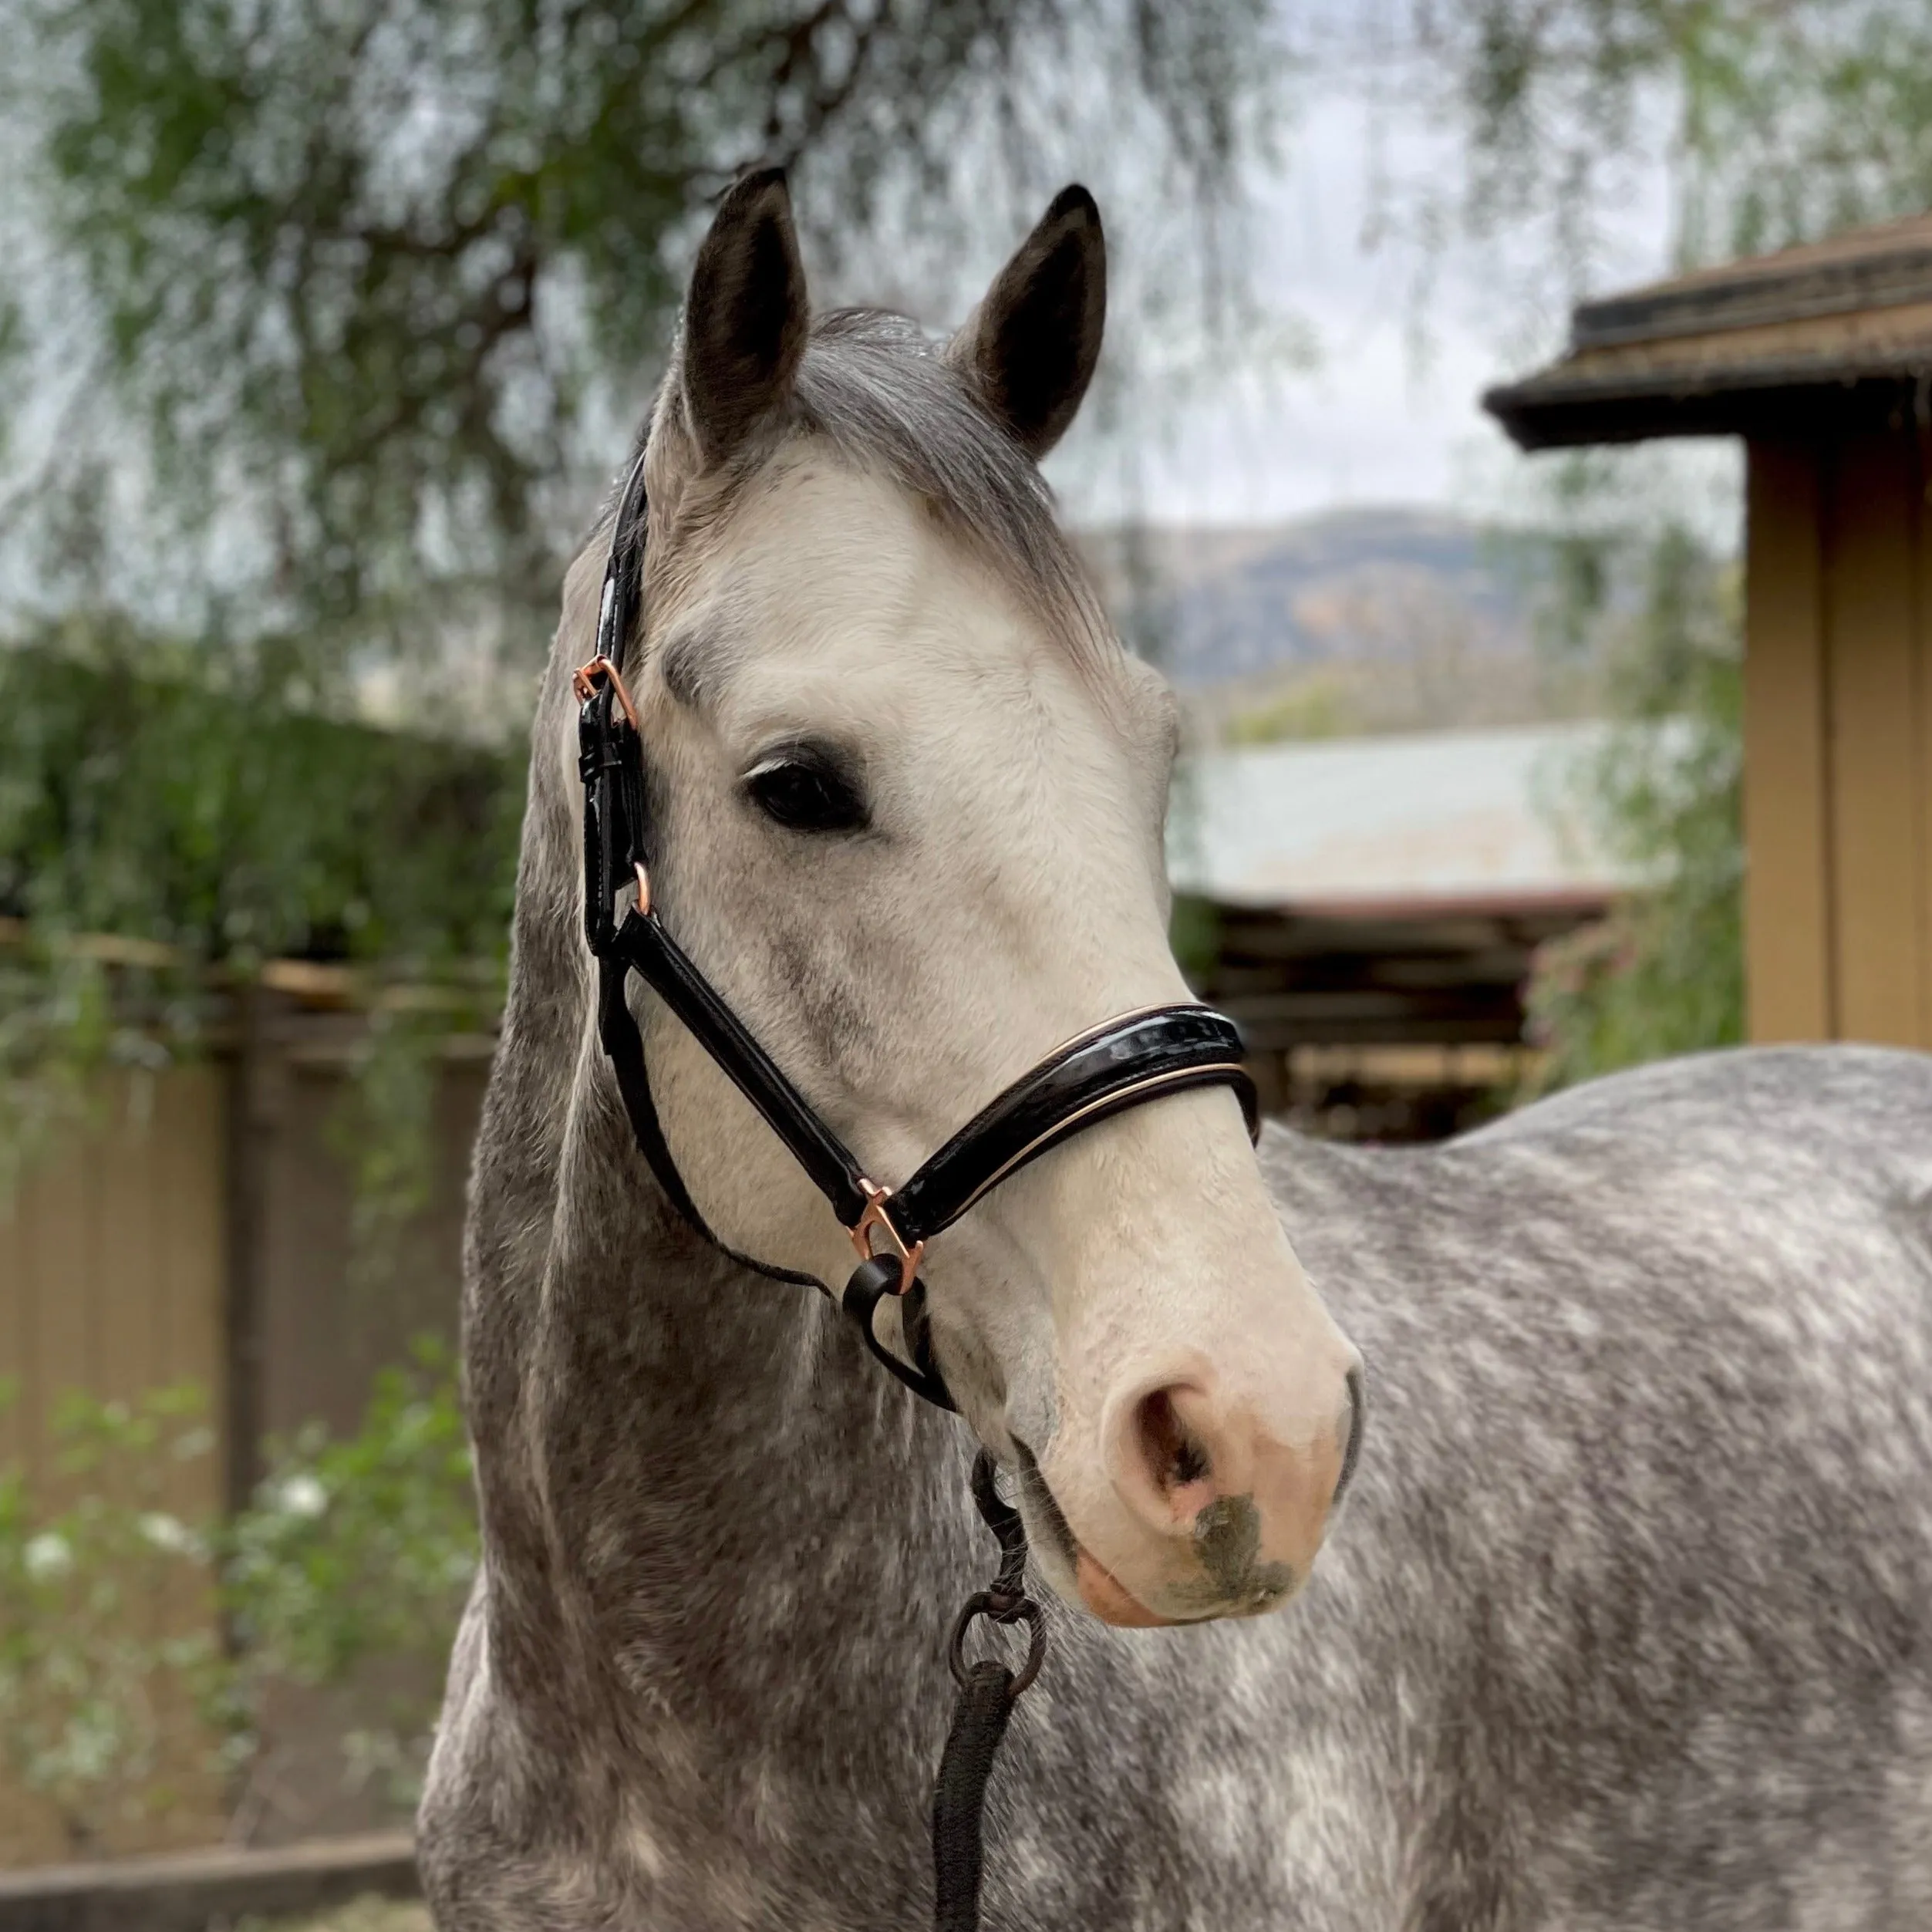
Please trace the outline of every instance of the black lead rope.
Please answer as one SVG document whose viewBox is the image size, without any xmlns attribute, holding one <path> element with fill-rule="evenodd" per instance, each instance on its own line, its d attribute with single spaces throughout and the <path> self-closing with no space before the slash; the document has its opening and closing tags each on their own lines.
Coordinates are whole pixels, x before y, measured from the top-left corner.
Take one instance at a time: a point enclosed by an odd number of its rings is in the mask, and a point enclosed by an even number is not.
<svg viewBox="0 0 1932 1932">
<path fill-rule="evenodd" d="M 1226 1085 L 1239 1097 L 1252 1136 L 1259 1133 L 1259 1101 L 1233 1023 L 1196 1003 L 1165 1005 L 1117 1017 L 1064 1044 L 1006 1088 L 895 1190 L 877 1185 L 666 929 L 651 899 L 654 832 L 639 717 L 622 674 L 628 646 L 642 617 L 646 511 L 642 453 L 622 491 L 613 521 L 594 656 L 575 673 L 584 814 L 585 938 L 599 966 L 597 1027 L 638 1148 L 675 1212 L 730 1258 L 766 1277 L 823 1288 L 816 1277 L 742 1255 L 718 1238 L 699 1212 L 673 1157 L 655 1108 L 641 1034 L 625 994 L 635 972 L 743 1092 L 830 1205 L 859 1256 L 839 1303 L 876 1360 L 913 1392 L 940 1408 L 956 1408 L 934 1355 L 919 1263 L 927 1243 L 1012 1174 L 1075 1133 L 1128 1108 L 1187 1089 Z M 973 1932 L 978 1924 L 985 1787 L 1016 1701 L 1038 1674 L 1046 1646 L 1042 1611 L 1023 1591 L 1027 1544 L 1020 1515 L 998 1495 L 993 1461 L 982 1451 L 972 1475 L 975 1502 L 1002 1549 L 995 1583 L 968 1600 L 954 1627 L 949 1658 L 961 1694 L 940 1766 L 932 1823 L 939 1932 Z M 964 1638 L 977 1618 L 1029 1627 L 1029 1654 L 1017 1676 L 995 1660 L 965 1663 Z M 873 1321 L 879 1302 L 897 1298 L 907 1360 L 881 1341 Z"/>
<path fill-rule="evenodd" d="M 983 1812 L 987 1782 L 1017 1700 L 1034 1681 L 1044 1657 L 1045 1633 L 1041 1607 L 1023 1593 L 1027 1543 L 1020 1516 L 997 1492 L 994 1461 L 982 1449 L 973 1465 L 972 1492 L 979 1514 L 1000 1545 L 1001 1561 L 993 1584 L 969 1598 L 954 1623 L 948 1659 L 960 1692 L 938 1773 L 932 1816 L 936 1932 L 977 1932 L 983 1870 Z M 1029 1635 L 1028 1655 L 1017 1676 L 996 1657 L 966 1664 L 963 1644 L 972 1623 L 982 1615 L 1000 1624 L 1026 1623 Z"/>
</svg>

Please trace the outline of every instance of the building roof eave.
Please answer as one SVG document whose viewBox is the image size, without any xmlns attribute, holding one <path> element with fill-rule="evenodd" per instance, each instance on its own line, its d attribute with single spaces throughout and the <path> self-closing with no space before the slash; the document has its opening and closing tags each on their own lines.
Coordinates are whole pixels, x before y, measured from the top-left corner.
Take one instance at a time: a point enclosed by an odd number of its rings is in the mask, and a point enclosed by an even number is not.
<svg viewBox="0 0 1932 1932">
<path fill-rule="evenodd" d="M 1867 415 L 1877 422 L 1915 403 L 1922 411 L 1932 377 L 1932 217 L 1833 238 L 1827 242 L 1709 269 L 1578 307 L 1568 352 L 1532 376 L 1490 390 L 1483 403 L 1519 445 L 1532 450 L 1666 436 L 1798 433 L 1826 416 L 1837 426 Z"/>
</svg>

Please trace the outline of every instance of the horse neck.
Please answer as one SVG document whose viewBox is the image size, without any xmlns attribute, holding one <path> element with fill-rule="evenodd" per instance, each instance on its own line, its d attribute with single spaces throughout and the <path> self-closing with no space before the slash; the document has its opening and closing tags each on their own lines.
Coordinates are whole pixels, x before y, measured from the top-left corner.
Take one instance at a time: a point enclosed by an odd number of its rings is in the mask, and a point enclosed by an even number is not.
<svg viewBox="0 0 1932 1932">
<path fill-rule="evenodd" d="M 875 1368 L 835 1308 L 808 1289 L 770 1282 L 732 1263 L 676 1218 L 638 1151 L 591 1033 L 591 986 L 575 904 L 576 826 L 538 772 L 527 825 L 504 1029 L 477 1147 L 466 1266 L 465 1362 L 481 1495 L 497 1663 L 511 1670 L 520 1653 L 548 1698 L 570 1632 L 588 1702 L 609 1698 L 613 1677 L 717 1684 L 720 1670 L 757 1672 L 784 1627 L 784 1647 L 871 1650 L 875 1637 L 929 1647 L 945 1603 L 982 1561 L 963 1500 L 967 1447 L 960 1425 L 920 1404 Z"/>
</svg>

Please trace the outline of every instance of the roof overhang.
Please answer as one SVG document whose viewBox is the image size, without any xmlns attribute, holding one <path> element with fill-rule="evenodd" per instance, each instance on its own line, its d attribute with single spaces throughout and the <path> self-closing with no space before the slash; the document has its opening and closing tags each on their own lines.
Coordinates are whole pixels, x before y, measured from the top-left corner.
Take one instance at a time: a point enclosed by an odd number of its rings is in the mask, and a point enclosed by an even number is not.
<svg viewBox="0 0 1932 1932">
<path fill-rule="evenodd" d="M 1932 383 L 1932 217 L 1922 217 L 1699 272 L 1578 307 L 1573 316 L 1572 346 L 1561 359 L 1527 379 L 1489 390 L 1483 403 L 1520 446 L 1532 450 L 1681 435 L 1801 433 L 1812 427 L 1882 423 L 1904 407 L 1923 409 Z"/>
</svg>

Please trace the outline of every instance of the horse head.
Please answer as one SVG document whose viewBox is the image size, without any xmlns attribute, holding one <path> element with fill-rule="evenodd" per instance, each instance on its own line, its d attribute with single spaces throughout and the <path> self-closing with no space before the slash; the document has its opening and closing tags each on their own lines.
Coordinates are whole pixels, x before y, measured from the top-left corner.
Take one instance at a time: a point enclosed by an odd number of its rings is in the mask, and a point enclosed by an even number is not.
<svg viewBox="0 0 1932 1932">
<path fill-rule="evenodd" d="M 1037 465 L 1074 417 L 1099 356 L 1106 289 L 1099 214 L 1084 189 L 1060 195 L 949 342 L 876 310 L 812 314 L 784 179 L 748 176 L 726 197 L 696 260 L 676 351 L 649 427 L 649 588 L 629 682 L 647 756 L 654 837 L 650 888 L 666 926 L 872 1175 L 902 1177 L 1017 1076 L 1101 1020 L 1189 997 L 1169 946 L 1162 835 L 1177 717 L 1162 680 L 1119 647 L 1061 531 Z M 1224 1087 L 1178 1093 L 1092 1125 L 987 1194 L 925 1256 L 932 1348 L 970 1426 L 1019 1483 L 1036 1549 L 1053 1585 L 1116 1624 L 1182 1622 L 1270 1609 L 1307 1578 L 1360 1431 L 1359 1362 L 1300 1267 L 1266 1190 L 1236 1098 Z M 851 1268 L 847 1237 L 773 1134 L 693 1038 L 647 999 L 639 1004 L 663 1138 L 703 1219 L 734 1249 L 830 1281 Z M 578 560 L 570 595 L 582 607 L 605 561 L 601 543 Z"/>
</svg>

